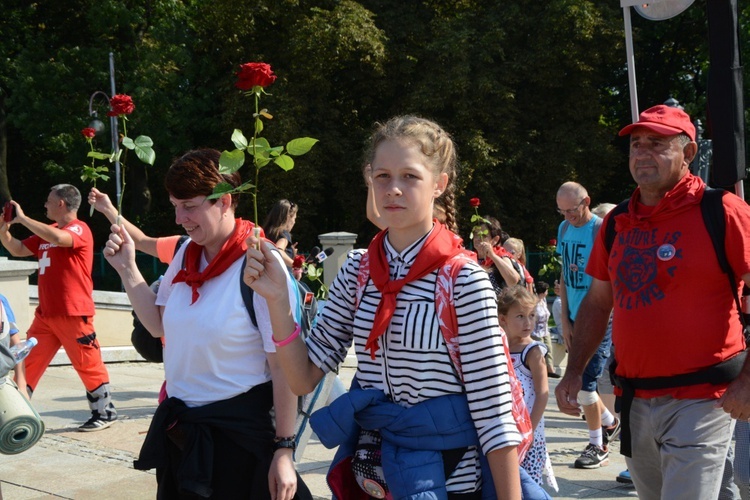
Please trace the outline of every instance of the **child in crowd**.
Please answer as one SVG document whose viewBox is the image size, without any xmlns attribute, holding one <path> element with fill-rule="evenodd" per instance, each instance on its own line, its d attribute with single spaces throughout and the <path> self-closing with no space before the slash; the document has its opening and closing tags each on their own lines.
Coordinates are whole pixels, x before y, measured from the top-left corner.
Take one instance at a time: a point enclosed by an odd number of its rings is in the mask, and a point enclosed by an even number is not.
<svg viewBox="0 0 750 500">
<path fill-rule="evenodd" d="M 536 322 L 535 310 L 539 301 L 521 285 L 505 288 L 498 296 L 498 308 L 499 322 L 507 335 L 511 358 L 516 374 L 524 389 L 524 401 L 529 409 L 534 433 L 534 441 L 521 465 L 538 484 L 542 485 L 543 472 L 547 477 L 547 484 L 557 491 L 558 489 L 547 450 L 544 429 L 544 413 L 549 395 L 547 372 L 544 359 L 547 349 L 545 345 L 531 338 Z"/>
<path fill-rule="evenodd" d="M 535 294 L 538 300 L 535 308 L 536 318 L 536 322 L 532 336 L 532 340 L 543 342 L 548 350 L 545 356 L 545 361 L 547 368 L 547 375 L 551 378 L 561 378 L 555 371 L 552 358 L 552 348 L 551 337 L 548 324 L 550 316 L 550 312 L 547 303 L 547 297 L 549 286 L 546 282 L 541 281 L 535 284 Z"/>
<path fill-rule="evenodd" d="M 296 243 L 293 243 L 292 238 L 291 231 L 295 224 L 298 208 L 296 204 L 285 199 L 278 200 L 269 212 L 262 227 L 265 232 L 267 238 L 271 241 L 282 251 L 281 256 L 288 268 L 292 268 L 296 254 Z"/>
<path fill-rule="evenodd" d="M 495 294 L 486 273 L 472 260 L 463 261 L 451 291 L 459 342 L 450 345 L 460 360 L 461 374 L 454 363 L 439 325 L 435 291 L 439 268 L 465 251 L 456 232 L 454 196 L 457 157 L 451 137 L 434 122 L 413 116 L 395 117 L 375 129 L 364 163 L 371 177 L 372 193 L 379 227 L 385 227 L 370 244 L 368 250 L 351 252 L 331 287 L 329 299 L 307 339 L 300 338 L 283 285 L 285 274 L 267 245 L 255 249 L 256 238 L 250 238 L 244 280 L 267 300 L 279 359 L 293 390 L 300 395 L 311 391 L 324 374 L 338 368 L 353 343 L 358 362 L 356 376 L 351 390 L 313 417 L 313 428 L 327 447 L 340 445 L 328 476 L 334 499 L 384 498 L 389 492 L 395 498 L 434 494 L 438 498 L 521 498 L 517 449 L 521 438 L 512 415 L 507 361 L 495 306 Z M 446 225 L 432 220 L 435 198 L 445 200 Z M 426 421 L 449 426 L 426 431 Z M 430 451 L 418 444 L 430 441 Z"/>
<path fill-rule="evenodd" d="M 530 293 L 535 293 L 534 288 L 534 280 L 531 274 L 526 267 L 526 257 L 525 246 L 522 239 L 510 237 L 504 241 L 503 248 L 509 252 L 516 260 L 520 264 L 523 274 L 522 281 L 527 289 Z"/>
</svg>

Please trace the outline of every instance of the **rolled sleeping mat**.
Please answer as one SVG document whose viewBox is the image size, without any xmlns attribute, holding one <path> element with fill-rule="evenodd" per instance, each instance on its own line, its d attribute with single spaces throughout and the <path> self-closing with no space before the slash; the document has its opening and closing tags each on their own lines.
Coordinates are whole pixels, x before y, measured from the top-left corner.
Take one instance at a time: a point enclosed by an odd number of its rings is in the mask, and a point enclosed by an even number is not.
<svg viewBox="0 0 750 500">
<path fill-rule="evenodd" d="M 7 377 L 0 382 L 0 453 L 7 455 L 18 454 L 32 447 L 44 434 L 45 426 L 39 415 L 28 400 L 19 392 L 15 383 Z"/>
</svg>

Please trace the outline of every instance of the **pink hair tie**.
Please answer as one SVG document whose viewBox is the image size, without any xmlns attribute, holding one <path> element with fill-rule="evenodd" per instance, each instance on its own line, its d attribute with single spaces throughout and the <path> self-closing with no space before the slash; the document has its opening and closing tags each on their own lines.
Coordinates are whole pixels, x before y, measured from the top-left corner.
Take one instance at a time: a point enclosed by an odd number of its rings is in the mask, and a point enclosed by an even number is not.
<svg viewBox="0 0 750 500">
<path fill-rule="evenodd" d="M 285 339 L 281 341 L 277 341 L 272 337 L 273 342 L 276 347 L 282 347 L 287 345 L 297 338 L 301 332 L 301 328 L 299 324 L 295 322 L 295 328 L 291 334 Z"/>
</svg>

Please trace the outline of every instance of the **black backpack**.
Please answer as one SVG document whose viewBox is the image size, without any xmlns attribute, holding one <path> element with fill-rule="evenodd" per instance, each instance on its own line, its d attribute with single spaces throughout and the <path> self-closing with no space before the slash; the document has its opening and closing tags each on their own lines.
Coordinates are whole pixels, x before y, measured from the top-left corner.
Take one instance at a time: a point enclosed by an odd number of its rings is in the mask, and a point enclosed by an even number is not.
<svg viewBox="0 0 750 500">
<path fill-rule="evenodd" d="M 147 361 L 159 363 L 163 362 L 163 356 L 161 339 L 153 337 L 150 333 L 142 324 L 133 311 L 133 330 L 131 334 L 131 342 L 138 353 Z M 306 337 L 313 326 L 318 307 L 316 298 L 310 289 L 303 283 L 293 277 L 299 295 L 298 302 L 301 307 L 298 308 L 296 321 L 300 324 L 302 337 Z M 257 319 L 253 305 L 254 291 L 245 283 L 240 273 L 240 281 L 239 285 L 242 298 L 254 327 L 258 328 Z M 186 240 L 188 236 L 181 236 L 175 247 L 175 254 Z M 151 285 L 153 291 L 158 291 L 159 279 Z M 184 268 L 184 253 L 182 265 Z M 243 268 L 245 262 L 243 258 Z"/>
</svg>

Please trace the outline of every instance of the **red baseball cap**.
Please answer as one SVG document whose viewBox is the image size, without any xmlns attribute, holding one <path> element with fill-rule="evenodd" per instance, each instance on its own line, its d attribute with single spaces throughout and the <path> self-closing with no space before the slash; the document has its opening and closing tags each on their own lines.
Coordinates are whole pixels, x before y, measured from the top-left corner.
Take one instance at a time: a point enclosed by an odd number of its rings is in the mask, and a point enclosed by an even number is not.
<svg viewBox="0 0 750 500">
<path fill-rule="evenodd" d="M 631 134 L 634 129 L 638 127 L 643 127 L 662 135 L 670 136 L 685 132 L 694 142 L 696 134 L 695 127 L 691 121 L 689 115 L 681 109 L 664 105 L 657 105 L 646 110 L 640 113 L 638 121 L 625 127 L 619 132 L 619 136 Z"/>
</svg>

